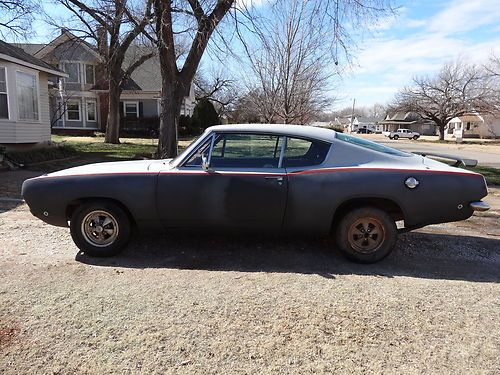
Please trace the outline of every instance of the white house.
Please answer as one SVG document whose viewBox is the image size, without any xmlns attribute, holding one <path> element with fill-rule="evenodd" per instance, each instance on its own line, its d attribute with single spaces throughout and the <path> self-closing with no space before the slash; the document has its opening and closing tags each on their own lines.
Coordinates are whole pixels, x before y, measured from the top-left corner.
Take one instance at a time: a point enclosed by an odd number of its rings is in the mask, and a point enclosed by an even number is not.
<svg viewBox="0 0 500 375">
<path fill-rule="evenodd" d="M 461 135 L 461 138 L 496 138 L 500 137 L 500 117 L 496 117 L 492 115 L 482 115 L 475 113 L 471 113 L 462 116 L 456 117 L 449 121 L 447 128 L 447 134 Z"/>
<path fill-rule="evenodd" d="M 28 54 L 22 50 L 0 40 L 0 144 L 8 146 L 24 144 L 32 144 L 50 140 L 51 133 L 48 90 L 49 86 L 48 77 L 68 77 L 65 73 L 42 61 Z"/>
<path fill-rule="evenodd" d="M 334 121 L 335 124 L 344 127 L 346 131 L 351 132 L 355 132 L 361 129 L 367 129 L 374 132 L 380 131 L 379 130 L 378 122 L 380 119 L 373 117 L 366 117 L 354 115 L 354 117 L 350 116 L 342 117 L 336 117 Z"/>
</svg>

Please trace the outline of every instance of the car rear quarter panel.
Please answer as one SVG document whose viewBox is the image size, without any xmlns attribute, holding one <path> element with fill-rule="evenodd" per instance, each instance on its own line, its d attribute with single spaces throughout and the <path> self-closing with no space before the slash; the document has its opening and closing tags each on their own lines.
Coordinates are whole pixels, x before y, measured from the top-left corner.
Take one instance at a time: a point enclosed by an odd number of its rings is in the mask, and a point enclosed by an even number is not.
<svg viewBox="0 0 500 375">
<path fill-rule="evenodd" d="M 67 208 L 72 202 L 89 199 L 111 199 L 123 205 L 130 213 L 137 224 L 141 225 L 158 220 L 155 202 L 155 194 L 157 173 L 140 173 L 138 174 L 123 174 L 68 176 L 52 177 L 48 176 L 27 180 L 23 185 L 22 194 L 29 206 L 32 213 L 47 223 L 60 226 L 67 226 Z"/>
<path fill-rule="evenodd" d="M 335 212 L 344 203 L 355 199 L 378 198 L 390 200 L 398 205 L 403 213 L 406 227 L 417 227 L 435 223 L 463 220 L 471 216 L 473 212 L 469 206 L 470 202 L 479 200 L 487 194 L 484 181 L 481 175 L 424 171 L 358 168 L 334 168 L 306 171 L 288 174 L 289 183 L 288 200 L 284 222 L 285 230 L 290 231 L 305 230 L 309 232 L 330 232 Z M 403 182 L 409 177 L 415 177 L 421 184 L 415 189 L 408 189 Z"/>
</svg>

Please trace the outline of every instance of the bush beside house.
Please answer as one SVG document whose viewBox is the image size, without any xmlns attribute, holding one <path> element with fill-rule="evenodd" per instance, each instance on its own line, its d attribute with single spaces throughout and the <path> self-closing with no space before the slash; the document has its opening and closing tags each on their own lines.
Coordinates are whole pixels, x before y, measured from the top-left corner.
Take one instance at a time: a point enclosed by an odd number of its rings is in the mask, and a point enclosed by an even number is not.
<svg viewBox="0 0 500 375">
<path fill-rule="evenodd" d="M 193 127 L 198 128 L 205 129 L 211 126 L 220 124 L 220 119 L 216 111 L 214 106 L 210 100 L 206 99 L 200 99 L 197 103 L 194 109 L 192 119 Z"/>
</svg>

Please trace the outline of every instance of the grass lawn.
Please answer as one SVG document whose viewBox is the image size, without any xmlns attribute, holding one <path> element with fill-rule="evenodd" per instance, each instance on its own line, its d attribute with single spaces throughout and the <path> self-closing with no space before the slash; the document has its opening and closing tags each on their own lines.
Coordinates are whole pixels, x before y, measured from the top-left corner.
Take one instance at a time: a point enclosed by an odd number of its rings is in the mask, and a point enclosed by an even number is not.
<svg viewBox="0 0 500 375">
<path fill-rule="evenodd" d="M 490 185 L 500 185 L 500 169 L 493 168 L 489 167 L 477 166 L 477 167 L 470 168 L 470 167 L 466 168 L 466 169 L 482 174 L 485 178 L 489 186 Z"/>
<path fill-rule="evenodd" d="M 133 159 L 139 156 L 151 156 L 155 153 L 158 143 L 158 139 L 134 138 L 121 138 L 121 144 L 110 144 L 104 143 L 104 137 L 87 137 L 65 136 L 52 135 L 52 142 L 63 143 L 71 147 L 80 153 L 99 153 L 115 159 Z M 179 147 L 180 151 L 184 150 L 195 138 L 191 137 L 189 138 L 181 138 L 179 141 Z"/>
<path fill-rule="evenodd" d="M 42 170 L 48 172 L 91 163 L 118 161 L 148 158 L 152 158 L 157 148 L 157 140 L 137 138 L 122 138 L 120 144 L 110 144 L 104 143 L 104 137 L 80 137 L 62 136 L 52 135 L 52 141 L 60 144 L 60 147 L 48 148 L 8 153 L 9 158 L 19 163 L 24 165 L 31 170 Z M 179 140 L 179 148 L 181 152 L 184 149 L 192 142 L 192 138 L 188 138 Z"/>
<path fill-rule="evenodd" d="M 152 157 L 157 148 L 157 141 L 149 139 L 123 139 L 121 144 L 112 144 L 104 143 L 104 137 L 72 137 L 52 136 L 52 140 L 55 142 L 62 143 L 75 151 L 76 153 L 85 158 L 89 157 L 96 157 L 105 160 L 114 159 L 112 160 L 129 159 L 136 159 L 140 157 Z"/>
</svg>

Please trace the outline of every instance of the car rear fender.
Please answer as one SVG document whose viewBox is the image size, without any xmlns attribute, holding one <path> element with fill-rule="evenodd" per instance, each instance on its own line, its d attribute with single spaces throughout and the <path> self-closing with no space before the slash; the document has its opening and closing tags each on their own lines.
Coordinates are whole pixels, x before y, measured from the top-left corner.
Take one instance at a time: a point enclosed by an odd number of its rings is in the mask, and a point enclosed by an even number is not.
<svg viewBox="0 0 500 375">
<path fill-rule="evenodd" d="M 339 206 L 335 208 L 332 219 L 332 230 L 334 229 L 342 217 L 354 209 L 364 207 L 375 207 L 386 212 L 396 221 L 404 220 L 405 216 L 402 206 L 393 199 L 385 197 L 355 197 L 342 202 Z"/>
</svg>

